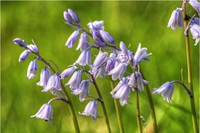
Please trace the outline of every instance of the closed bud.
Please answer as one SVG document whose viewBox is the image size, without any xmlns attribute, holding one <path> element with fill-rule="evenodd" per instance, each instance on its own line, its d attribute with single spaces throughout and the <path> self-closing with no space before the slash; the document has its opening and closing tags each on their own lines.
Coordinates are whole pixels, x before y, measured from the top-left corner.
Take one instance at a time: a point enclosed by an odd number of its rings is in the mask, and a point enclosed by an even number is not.
<svg viewBox="0 0 200 133">
<path fill-rule="evenodd" d="M 72 19 L 70 15 L 67 11 L 64 11 L 63 15 L 65 20 L 70 24 L 72 24 Z"/>
<path fill-rule="evenodd" d="M 68 48 L 72 48 L 76 41 L 79 35 L 79 31 L 74 31 L 70 36 L 67 41 L 65 45 L 66 46 L 68 46 Z"/>
<path fill-rule="evenodd" d="M 78 16 L 73 10 L 69 9 L 68 8 L 68 12 L 71 17 L 76 23 L 80 24 L 80 21 Z"/>
<path fill-rule="evenodd" d="M 23 51 L 20 55 L 19 60 L 19 62 L 25 61 L 30 53 L 30 51 L 28 50 Z"/>
<path fill-rule="evenodd" d="M 26 42 L 23 40 L 19 38 L 15 38 L 13 41 L 15 45 L 16 44 L 22 47 L 26 47 Z"/>
</svg>

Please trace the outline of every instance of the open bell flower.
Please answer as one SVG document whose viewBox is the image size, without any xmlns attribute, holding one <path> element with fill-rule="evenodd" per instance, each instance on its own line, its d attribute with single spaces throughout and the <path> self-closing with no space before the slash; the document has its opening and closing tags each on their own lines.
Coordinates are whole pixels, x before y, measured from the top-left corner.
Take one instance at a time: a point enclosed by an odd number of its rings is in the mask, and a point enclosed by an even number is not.
<svg viewBox="0 0 200 133">
<path fill-rule="evenodd" d="M 108 54 L 107 52 L 103 52 L 100 50 L 96 58 L 93 63 L 93 68 L 99 68 L 106 62 Z"/>
<path fill-rule="evenodd" d="M 32 61 L 31 61 L 28 67 L 27 72 L 27 78 L 30 79 L 34 77 L 35 77 L 38 67 L 36 60 Z"/>
<path fill-rule="evenodd" d="M 192 38 L 195 39 L 195 45 L 194 43 L 195 47 L 199 42 L 200 40 L 200 25 L 195 24 L 191 25 L 190 30 L 190 31 L 192 35 Z"/>
<path fill-rule="evenodd" d="M 49 70 L 47 69 L 49 68 L 45 68 L 41 70 L 40 77 L 40 81 L 37 83 L 35 83 L 39 86 L 43 86 L 45 88 L 49 79 L 51 75 Z"/>
<path fill-rule="evenodd" d="M 82 66 L 89 65 L 87 66 L 91 65 L 91 56 L 90 49 L 86 50 L 82 51 L 82 52 L 79 57 L 76 61 L 76 63 Z"/>
<path fill-rule="evenodd" d="M 90 47 L 88 36 L 86 32 L 83 32 L 80 36 L 79 42 L 77 47 L 76 50 L 80 49 L 81 51 L 86 50 Z"/>
<path fill-rule="evenodd" d="M 91 22 L 86 25 L 91 29 L 100 30 L 104 30 L 104 26 L 102 25 L 104 25 L 104 21 L 93 21 L 95 22 Z"/>
<path fill-rule="evenodd" d="M 98 116 L 98 112 L 97 103 L 94 99 L 93 101 L 90 101 L 86 106 L 83 112 L 81 113 L 79 112 L 80 115 L 91 116 L 92 116 L 93 119 L 96 120 Z"/>
<path fill-rule="evenodd" d="M 82 76 L 82 70 L 80 70 L 75 72 L 74 72 L 72 76 L 66 85 L 69 85 L 72 90 L 74 90 L 78 88 L 79 88 L 80 82 L 81 84 Z"/>
<path fill-rule="evenodd" d="M 172 102 L 171 98 L 174 90 L 174 86 L 172 82 L 167 82 L 165 83 L 157 89 L 158 88 L 154 88 L 154 90 L 152 94 L 161 94 L 164 100 L 166 100 L 167 98 L 168 104 L 171 100 Z"/>
<path fill-rule="evenodd" d="M 182 9 L 181 8 L 177 8 L 177 9 L 173 11 L 169 20 L 167 27 L 171 27 L 174 31 L 176 28 L 177 27 L 183 28 L 181 27 L 183 27 L 182 20 L 182 14 L 181 13 Z"/>
<path fill-rule="evenodd" d="M 42 106 L 36 114 L 30 117 L 34 117 L 45 120 L 45 121 L 49 121 L 50 123 L 51 124 L 52 124 L 53 114 L 53 109 L 51 105 L 49 104 L 43 104 Z"/>
<path fill-rule="evenodd" d="M 115 80 L 119 78 L 119 79 L 123 79 L 122 78 L 126 70 L 126 68 L 127 64 L 125 63 L 121 63 L 119 64 L 108 73 L 108 75 L 112 75 L 112 79 Z"/>
</svg>

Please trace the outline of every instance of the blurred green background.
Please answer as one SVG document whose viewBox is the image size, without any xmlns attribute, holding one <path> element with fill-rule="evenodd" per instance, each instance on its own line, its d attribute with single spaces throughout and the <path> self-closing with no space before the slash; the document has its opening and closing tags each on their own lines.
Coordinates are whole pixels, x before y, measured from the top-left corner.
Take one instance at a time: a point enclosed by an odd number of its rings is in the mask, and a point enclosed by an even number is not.
<svg viewBox="0 0 200 133">
<path fill-rule="evenodd" d="M 3 1 L 1 4 L 1 129 L 2 133 L 42 133 L 47 132 L 51 133 L 68 132 L 74 132 L 74 128 L 69 113 L 67 106 L 62 102 L 56 101 L 52 103 L 54 111 L 53 127 L 47 122 L 34 118 L 29 117 L 36 113 L 41 106 L 53 97 L 50 93 L 41 93 L 42 88 L 34 84 L 39 81 L 39 76 L 40 70 L 45 66 L 39 61 L 39 69 L 35 78 L 27 81 L 26 73 L 29 62 L 35 57 L 31 56 L 23 63 L 19 63 L 18 58 L 23 49 L 13 44 L 13 38 L 20 37 L 30 44 L 32 39 L 36 42 L 41 54 L 46 58 L 54 61 L 62 71 L 79 57 L 80 52 L 75 50 L 77 44 L 71 50 L 64 46 L 67 39 L 74 29 L 64 23 L 63 15 L 63 11 L 70 8 L 77 12 L 81 21 L 81 25 L 86 28 L 88 22 L 96 20 L 104 20 L 105 30 L 109 32 L 115 39 L 117 43 L 124 41 L 127 45 L 131 44 L 129 49 L 135 52 L 139 41 L 143 46 L 148 48 L 148 54 L 150 51 L 153 55 L 149 57 L 150 62 L 142 62 L 141 65 L 142 70 L 150 84 L 151 91 L 165 82 L 176 79 L 180 80 L 180 72 L 183 68 L 184 80 L 187 86 L 187 72 L 185 50 L 185 42 L 183 33 L 183 29 L 178 28 L 175 32 L 166 26 L 173 10 L 181 6 L 181 1 L 177 2 L 139 1 L 98 1 L 94 2 L 90 1 L 81 1 L 77 2 L 67 1 L 33 1 L 9 2 Z M 175 101 L 169 104 L 159 95 L 153 95 L 160 133 L 193 133 L 189 98 L 181 86 L 175 84 L 175 90 L 172 99 Z M 101 133 L 106 132 L 106 126 L 104 121 L 104 117 L 93 121 L 91 117 L 78 116 L 78 112 L 82 112 L 88 101 L 80 103 L 77 96 L 70 95 L 73 101 L 82 133 Z M 108 80 L 98 78 L 98 85 L 100 86 L 108 113 L 113 133 L 119 133 L 113 99 L 109 93 L 111 90 Z M 131 93 L 129 101 L 133 104 L 129 104 L 121 108 L 126 133 L 137 132 L 135 93 Z M 190 36 L 193 79 L 197 113 L 199 118 L 199 46 L 194 46 L 194 41 Z M 149 132 L 152 127 L 150 117 L 150 111 L 146 93 L 140 93 L 141 106 L 140 104 L 141 113 L 146 122 L 146 131 Z M 188 12 L 191 16 L 195 13 L 188 4 Z M 102 110 L 99 103 L 99 115 L 103 116 Z M 94 89 L 91 84 L 91 93 L 95 95 Z M 65 83 L 68 81 L 69 78 L 63 82 Z"/>
</svg>

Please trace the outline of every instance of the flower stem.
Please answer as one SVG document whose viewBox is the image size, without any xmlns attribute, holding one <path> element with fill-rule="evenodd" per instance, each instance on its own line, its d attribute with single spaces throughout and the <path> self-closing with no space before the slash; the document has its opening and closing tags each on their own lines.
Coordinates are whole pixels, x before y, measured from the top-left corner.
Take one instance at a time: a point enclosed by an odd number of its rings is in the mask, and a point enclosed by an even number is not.
<svg viewBox="0 0 200 133">
<path fill-rule="evenodd" d="M 119 101 L 116 99 L 114 99 L 114 102 L 117 116 L 118 123 L 119 125 L 120 133 L 124 133 L 124 129 L 123 122 L 120 109 Z M 115 85 L 114 84 L 113 80 L 112 79 L 110 75 L 110 82 L 112 90 L 113 90 Z"/>
<path fill-rule="evenodd" d="M 139 133 L 142 133 L 142 126 L 141 119 L 140 115 L 141 117 L 140 113 L 139 102 L 139 96 L 138 89 L 135 90 L 136 94 L 136 102 L 137 116 L 137 121 L 138 125 Z"/>
<path fill-rule="evenodd" d="M 154 129 L 154 133 L 158 133 L 158 129 L 156 116 L 155 112 L 154 105 L 152 97 L 149 86 L 147 85 L 149 84 L 144 84 L 146 89 L 148 99 L 150 107 L 151 117 L 152 115 Z M 144 80 L 146 80 L 143 74 L 141 73 Z"/>
<path fill-rule="evenodd" d="M 188 80 L 188 87 L 193 95 L 193 97 L 190 97 L 190 102 L 192 114 L 192 118 L 194 133 L 199 133 L 197 118 L 195 106 L 195 101 L 193 88 L 192 77 L 191 63 L 190 50 L 190 46 L 188 33 L 186 36 L 185 34 L 186 44 L 186 52 L 187 64 Z M 183 11 L 184 25 L 184 29 L 186 29 L 188 25 L 188 22 L 186 18 L 186 1 L 184 0 L 183 1 L 182 7 Z"/>
<path fill-rule="evenodd" d="M 104 114 L 107 127 L 108 133 L 111 133 L 111 129 L 109 121 L 108 116 L 105 105 L 103 99 L 103 97 L 102 96 L 99 88 L 94 77 L 92 77 L 94 76 L 90 74 L 91 77 L 94 85 L 98 94 L 99 98 L 102 99 L 101 105 L 102 105 L 103 112 Z"/>
</svg>

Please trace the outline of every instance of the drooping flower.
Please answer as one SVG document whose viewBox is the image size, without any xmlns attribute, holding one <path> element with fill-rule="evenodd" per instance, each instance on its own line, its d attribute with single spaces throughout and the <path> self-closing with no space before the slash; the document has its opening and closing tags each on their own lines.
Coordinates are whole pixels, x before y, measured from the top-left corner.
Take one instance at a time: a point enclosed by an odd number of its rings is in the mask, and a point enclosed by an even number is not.
<svg viewBox="0 0 200 133">
<path fill-rule="evenodd" d="M 91 29 L 92 37 L 95 42 L 97 46 L 101 47 L 105 47 L 107 45 L 104 41 L 103 37 L 101 36 L 100 31 L 95 29 Z"/>
<path fill-rule="evenodd" d="M 80 115 L 91 116 L 92 116 L 93 119 L 96 120 L 98 116 L 98 112 L 97 103 L 94 99 L 93 101 L 90 101 L 86 106 L 83 112 L 81 113 L 79 112 Z"/>
<path fill-rule="evenodd" d="M 65 44 L 65 46 L 69 47 L 67 48 L 72 48 L 76 41 L 79 35 L 79 31 L 74 31 L 70 36 Z"/>
<path fill-rule="evenodd" d="M 42 106 L 36 114 L 30 117 L 34 117 L 45 120 L 45 121 L 49 121 L 50 123 L 51 124 L 52 124 L 53 114 L 53 109 L 51 105 L 49 104 L 43 104 Z"/>
<path fill-rule="evenodd" d="M 45 68 L 41 70 L 40 77 L 40 81 L 37 83 L 35 83 L 39 86 L 43 86 L 45 88 L 51 75 L 49 70 L 47 69 L 49 68 Z"/>
<path fill-rule="evenodd" d="M 174 86 L 172 82 L 166 82 L 166 83 L 162 85 L 162 86 L 157 89 L 158 88 L 154 88 L 154 90 L 152 94 L 161 94 L 164 100 L 166 100 L 167 98 L 168 104 L 171 100 L 172 102 L 171 98 L 174 90 Z"/>
<path fill-rule="evenodd" d="M 116 45 L 114 38 L 107 32 L 103 30 L 100 30 L 100 34 L 105 41 L 114 45 L 115 47 Z"/>
<path fill-rule="evenodd" d="M 114 68 L 116 60 L 116 54 L 112 53 L 111 53 L 106 63 L 106 69 L 105 67 L 106 72 L 109 72 Z"/>
<path fill-rule="evenodd" d="M 26 42 L 20 38 L 16 38 L 13 40 L 14 44 L 18 45 L 22 47 L 26 47 Z"/>
<path fill-rule="evenodd" d="M 182 14 L 181 13 L 182 9 L 181 8 L 177 8 L 177 9 L 173 11 L 169 20 L 167 27 L 171 27 L 174 31 L 176 28 L 177 27 L 183 28 L 181 27 L 183 27 L 182 20 Z"/>
<path fill-rule="evenodd" d="M 29 44 L 31 45 L 27 45 L 27 46 L 31 51 L 32 52 L 38 53 L 39 52 L 36 44 Z"/>
<path fill-rule="evenodd" d="M 151 55 L 151 53 L 147 54 L 146 50 L 147 52 L 147 48 L 141 48 L 141 44 L 139 43 L 138 47 L 133 59 L 134 63 L 134 67 L 139 64 L 142 60 L 148 60 L 148 58 L 147 57 Z"/>
<path fill-rule="evenodd" d="M 104 63 L 101 67 L 97 68 L 92 68 L 92 71 L 91 72 L 95 79 L 96 78 L 99 76 L 102 78 L 105 78 L 106 76 L 106 70 L 105 69 L 106 65 Z"/>
<path fill-rule="evenodd" d="M 82 70 L 80 70 L 75 72 L 74 72 L 72 76 L 66 85 L 70 85 L 70 88 L 73 90 L 77 89 L 77 87 L 78 89 L 82 79 Z"/>
<path fill-rule="evenodd" d="M 88 49 L 90 45 L 89 46 L 89 41 L 88 36 L 86 32 L 83 32 L 80 37 L 78 46 L 77 46 L 76 50 L 80 49 L 81 51 L 86 50 Z"/>
<path fill-rule="evenodd" d="M 189 4 L 197 11 L 199 16 L 200 16 L 200 2 L 199 2 L 196 0 L 189 0 Z"/>
<path fill-rule="evenodd" d="M 74 72 L 76 68 L 75 67 L 71 67 L 66 69 L 60 74 L 60 79 L 64 79 L 71 75 L 73 72 L 74 74 Z"/>
<path fill-rule="evenodd" d="M 71 17 L 76 23 L 80 24 L 80 21 L 78 15 L 76 14 L 77 13 L 72 10 L 72 9 L 68 9 L 68 12 Z"/>
<path fill-rule="evenodd" d="M 28 67 L 27 72 L 27 78 L 30 79 L 34 77 L 35 77 L 37 69 L 38 69 L 38 66 L 36 60 L 32 61 L 31 61 Z"/>
<path fill-rule="evenodd" d="M 190 30 L 190 31 L 192 35 L 192 38 L 195 39 L 195 45 L 194 43 L 195 47 L 199 42 L 200 40 L 200 25 L 195 24 L 191 25 Z"/>
<path fill-rule="evenodd" d="M 96 58 L 93 63 L 93 68 L 99 68 L 100 67 L 106 62 L 108 54 L 107 52 L 103 52 L 100 50 Z"/>
<path fill-rule="evenodd" d="M 77 95 L 79 95 L 79 99 L 81 103 L 82 102 L 86 99 L 84 98 L 89 95 L 89 84 L 87 80 L 83 80 L 80 85 L 79 88 L 78 88 L 74 90 L 73 90 L 72 94 Z"/>
<path fill-rule="evenodd" d="M 86 50 L 82 51 L 82 52 L 79 57 L 76 61 L 76 63 L 77 63 L 82 66 L 89 65 L 87 66 L 91 65 L 91 56 L 90 49 Z"/>
<path fill-rule="evenodd" d="M 41 91 L 44 92 L 50 91 L 52 94 L 56 94 L 58 92 L 62 92 L 61 87 L 60 79 L 58 75 L 57 74 L 56 72 L 54 75 L 50 76 L 50 77 L 45 88 Z"/>
<path fill-rule="evenodd" d="M 126 69 L 127 64 L 125 63 L 121 63 L 116 66 L 115 67 L 115 68 L 111 70 L 108 74 L 108 75 L 112 75 L 112 79 L 114 80 L 118 79 L 116 78 L 122 79 L 123 76 Z"/>
<path fill-rule="evenodd" d="M 91 29 L 100 30 L 104 30 L 104 26 L 102 25 L 104 25 L 104 21 L 93 21 L 95 22 L 91 22 L 86 25 Z"/>
<path fill-rule="evenodd" d="M 20 56 L 18 60 L 20 62 L 25 61 L 30 53 L 30 51 L 28 50 L 23 51 L 20 55 Z"/>
</svg>

